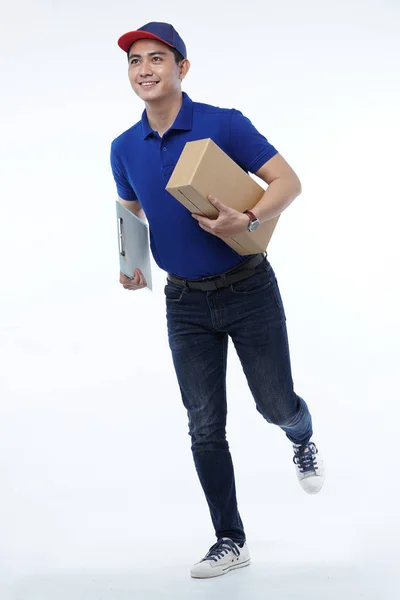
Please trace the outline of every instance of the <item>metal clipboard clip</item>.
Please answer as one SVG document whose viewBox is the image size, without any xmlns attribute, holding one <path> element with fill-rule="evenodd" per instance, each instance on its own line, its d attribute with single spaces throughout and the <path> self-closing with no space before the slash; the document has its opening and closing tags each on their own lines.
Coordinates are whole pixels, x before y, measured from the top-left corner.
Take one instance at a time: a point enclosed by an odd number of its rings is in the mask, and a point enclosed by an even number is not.
<svg viewBox="0 0 400 600">
<path fill-rule="evenodd" d="M 125 256 L 125 244 L 124 237 L 123 218 L 119 216 L 118 221 L 118 227 L 119 237 L 118 235 L 119 241 L 119 249 L 120 255 Z"/>
</svg>

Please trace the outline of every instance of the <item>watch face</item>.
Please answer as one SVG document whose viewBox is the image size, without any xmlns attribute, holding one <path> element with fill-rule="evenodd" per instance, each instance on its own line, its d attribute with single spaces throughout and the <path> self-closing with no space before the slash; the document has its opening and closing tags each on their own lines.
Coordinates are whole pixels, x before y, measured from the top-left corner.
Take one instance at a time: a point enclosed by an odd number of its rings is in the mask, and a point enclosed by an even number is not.
<svg viewBox="0 0 400 600">
<path fill-rule="evenodd" d="M 250 232 L 256 230 L 258 227 L 260 223 L 257 219 L 256 221 L 253 221 L 250 223 L 248 228 Z"/>
</svg>

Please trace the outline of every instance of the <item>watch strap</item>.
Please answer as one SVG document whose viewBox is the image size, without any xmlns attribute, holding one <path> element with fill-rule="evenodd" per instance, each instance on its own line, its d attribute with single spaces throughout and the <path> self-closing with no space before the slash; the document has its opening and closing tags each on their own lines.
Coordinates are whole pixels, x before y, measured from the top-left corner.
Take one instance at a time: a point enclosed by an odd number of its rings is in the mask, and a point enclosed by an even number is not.
<svg viewBox="0 0 400 600">
<path fill-rule="evenodd" d="M 257 218 L 252 211 L 248 210 L 245 210 L 244 213 L 248 215 L 251 221 L 255 221 L 259 220 Z"/>
</svg>

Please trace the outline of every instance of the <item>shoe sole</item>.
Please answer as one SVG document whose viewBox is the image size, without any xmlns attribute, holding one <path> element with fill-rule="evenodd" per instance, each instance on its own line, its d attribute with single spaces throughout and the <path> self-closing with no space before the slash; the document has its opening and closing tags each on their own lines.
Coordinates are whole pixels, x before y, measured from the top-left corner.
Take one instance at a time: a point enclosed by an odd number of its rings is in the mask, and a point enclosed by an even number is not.
<svg viewBox="0 0 400 600">
<path fill-rule="evenodd" d="M 226 574 L 230 571 L 245 567 L 250 565 L 251 559 L 249 558 L 248 560 L 243 562 L 243 563 L 238 564 L 234 564 L 225 568 L 218 572 L 214 574 L 202 576 L 195 575 L 191 575 L 192 578 L 199 579 L 204 579 L 217 577 Z"/>
</svg>

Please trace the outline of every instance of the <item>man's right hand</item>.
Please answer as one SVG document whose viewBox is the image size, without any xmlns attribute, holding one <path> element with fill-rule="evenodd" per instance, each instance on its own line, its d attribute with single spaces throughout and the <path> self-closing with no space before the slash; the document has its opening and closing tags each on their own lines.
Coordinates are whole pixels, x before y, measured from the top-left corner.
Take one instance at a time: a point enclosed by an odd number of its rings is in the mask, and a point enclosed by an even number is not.
<svg viewBox="0 0 400 600">
<path fill-rule="evenodd" d="M 138 290 L 147 287 L 147 283 L 142 272 L 138 269 L 135 269 L 133 278 L 131 279 L 122 273 L 120 271 L 120 282 L 125 289 L 130 290 Z"/>
</svg>

